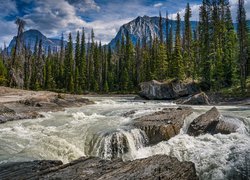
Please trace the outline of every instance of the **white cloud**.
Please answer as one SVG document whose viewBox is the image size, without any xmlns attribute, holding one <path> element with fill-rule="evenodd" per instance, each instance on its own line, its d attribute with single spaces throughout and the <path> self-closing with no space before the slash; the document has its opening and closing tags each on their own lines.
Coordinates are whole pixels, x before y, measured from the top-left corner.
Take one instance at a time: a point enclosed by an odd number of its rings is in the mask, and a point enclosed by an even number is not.
<svg viewBox="0 0 250 180">
<path fill-rule="evenodd" d="M 200 5 L 198 4 L 192 4 L 190 5 L 192 16 L 190 20 L 193 21 L 199 21 L 199 13 Z M 183 19 L 184 21 L 185 9 L 185 8 L 183 8 L 178 11 L 180 15 L 182 21 Z M 170 14 L 169 13 L 169 18 L 175 20 L 176 20 L 177 12 L 176 13 Z"/>
<path fill-rule="evenodd" d="M 158 8 L 163 6 L 163 4 L 161 3 L 157 3 L 153 5 L 155 6 L 153 7 Z"/>
<path fill-rule="evenodd" d="M 90 10 L 94 10 L 98 11 L 100 10 L 100 6 L 98 6 L 94 0 L 66 0 L 75 7 L 78 11 L 83 12 Z"/>
</svg>

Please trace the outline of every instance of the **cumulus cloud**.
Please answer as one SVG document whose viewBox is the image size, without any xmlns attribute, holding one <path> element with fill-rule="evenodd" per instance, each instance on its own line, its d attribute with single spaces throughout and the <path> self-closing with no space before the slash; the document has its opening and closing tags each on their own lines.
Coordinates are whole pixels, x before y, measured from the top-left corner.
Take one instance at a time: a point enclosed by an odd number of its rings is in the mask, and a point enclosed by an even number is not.
<svg viewBox="0 0 250 180">
<path fill-rule="evenodd" d="M 100 6 L 98 6 L 94 0 L 67 0 L 70 4 L 74 5 L 74 6 L 78 11 L 83 12 L 90 10 L 94 10 L 98 11 L 100 10 Z"/>
<path fill-rule="evenodd" d="M 79 27 L 83 27 L 85 25 L 85 21 L 80 18 L 76 13 L 75 8 L 66 1 L 62 0 L 53 1 L 49 0 L 44 0 L 42 1 L 37 1 L 36 6 L 33 10 L 32 13 L 28 14 L 23 17 L 29 27 L 33 28 L 38 29 L 47 35 L 54 36 L 61 33 L 58 31 L 68 31 L 73 30 Z"/>
<path fill-rule="evenodd" d="M 163 3 L 158 3 L 154 4 L 154 7 L 158 8 L 163 6 Z"/>
</svg>

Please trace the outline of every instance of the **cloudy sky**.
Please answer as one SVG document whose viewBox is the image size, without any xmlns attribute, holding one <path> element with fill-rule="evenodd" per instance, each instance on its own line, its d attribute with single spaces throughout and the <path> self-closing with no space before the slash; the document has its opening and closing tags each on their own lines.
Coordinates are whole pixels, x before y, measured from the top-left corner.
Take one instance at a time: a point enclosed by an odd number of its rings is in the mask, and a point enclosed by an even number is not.
<svg viewBox="0 0 250 180">
<path fill-rule="evenodd" d="M 96 40 L 100 40 L 104 43 L 108 43 L 116 34 L 118 31 L 120 26 L 132 20 L 138 16 L 148 15 L 149 16 L 157 16 L 160 9 L 164 13 L 168 11 L 173 18 L 175 13 L 180 12 L 183 17 L 184 13 L 184 9 L 188 1 L 191 5 L 193 15 L 191 20 L 198 20 L 199 6 L 202 0 L 191 0 L 187 1 L 179 0 L 102 0 L 0 0 L 0 47 L 3 47 L 4 42 L 8 45 L 13 36 L 16 35 L 17 28 L 14 22 L 17 17 L 19 17 L 25 20 L 27 24 L 24 30 L 33 29 L 37 29 L 39 30 L 48 37 L 59 38 L 61 33 L 67 33 L 72 32 L 74 34 L 83 27 L 85 27 L 87 33 L 93 28 L 96 36 Z M 235 19 L 236 9 L 237 0 L 230 0 L 232 11 Z M 250 0 L 245 0 L 246 11 L 249 19 L 250 17 Z"/>
</svg>

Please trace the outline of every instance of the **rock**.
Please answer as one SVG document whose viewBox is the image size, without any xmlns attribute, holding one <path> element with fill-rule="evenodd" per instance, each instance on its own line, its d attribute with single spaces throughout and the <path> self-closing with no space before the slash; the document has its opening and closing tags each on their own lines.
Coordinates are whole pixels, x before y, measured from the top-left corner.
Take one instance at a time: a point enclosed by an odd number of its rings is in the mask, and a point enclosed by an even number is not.
<svg viewBox="0 0 250 180">
<path fill-rule="evenodd" d="M 235 132 L 238 128 L 238 126 L 234 124 L 221 120 L 220 116 L 221 116 L 219 112 L 216 107 L 214 107 L 208 111 L 204 114 L 203 114 L 198 117 L 191 123 L 187 133 L 190 135 L 195 136 L 199 136 L 199 135 L 208 133 L 213 134 L 221 133 L 222 134 L 229 134 Z"/>
<path fill-rule="evenodd" d="M 208 105 L 210 104 L 208 96 L 203 92 L 200 93 L 195 95 L 193 96 L 192 96 L 183 102 L 183 104 L 194 105 Z"/>
<path fill-rule="evenodd" d="M 42 117 L 44 116 L 42 115 L 37 112 L 26 111 L 19 113 L 18 113 L 12 109 L 11 109 L 8 107 L 2 104 L 0 104 L 0 123 L 4 123 L 8 121 L 18 120 L 23 119 L 32 119 Z"/>
<path fill-rule="evenodd" d="M 192 108 L 184 107 L 180 108 L 168 108 L 156 113 L 138 118 L 134 120 L 133 125 L 138 128 L 139 128 L 144 131 L 147 135 L 149 139 L 149 144 L 155 144 L 165 140 L 167 140 L 176 135 L 179 134 L 180 130 L 182 127 L 184 123 L 185 118 L 189 116 L 192 112 Z"/>
<path fill-rule="evenodd" d="M 35 179 L 97 179 L 101 180 L 108 179 L 115 179 L 119 180 L 124 179 L 160 179 L 183 180 L 198 180 L 196 173 L 194 164 L 191 162 L 181 162 L 176 159 L 178 158 L 171 157 L 164 155 L 156 155 L 149 158 L 123 162 L 120 158 L 113 161 L 105 160 L 98 158 L 93 157 L 87 158 L 81 158 L 68 164 L 48 169 L 40 173 L 33 177 Z"/>
<path fill-rule="evenodd" d="M 132 111 L 129 111 L 123 114 L 122 116 L 125 117 L 129 117 L 135 114 L 137 112 L 134 110 L 130 110 Z"/>
<path fill-rule="evenodd" d="M 49 168 L 61 165 L 64 164 L 60 161 L 42 160 L 38 161 L 24 162 L 13 162 L 1 165 L 0 166 L 0 179 L 4 180 L 5 179 L 28 179 L 36 175 L 40 172 Z"/>
<path fill-rule="evenodd" d="M 180 97 L 188 96 L 189 95 L 195 94 L 200 91 L 199 90 L 198 86 L 194 83 L 183 83 L 177 80 L 169 82 L 170 83 L 163 83 L 154 80 L 147 82 L 144 82 L 139 85 L 141 90 L 139 93 L 140 96 L 147 99 L 152 100 L 167 100 L 176 99 Z"/>
<path fill-rule="evenodd" d="M 90 104 L 93 104 L 93 102 L 86 99 L 79 95 L 64 94 L 60 94 L 52 92 L 44 91 L 29 91 L 9 88 L 0 86 L 0 123 L 3 123 L 9 121 L 25 119 L 33 119 L 43 117 L 39 112 L 58 111 L 62 111 L 67 107 L 77 107 Z"/>
<path fill-rule="evenodd" d="M 225 121 L 220 120 L 218 124 L 217 123 L 216 127 L 214 131 L 214 134 L 220 133 L 223 134 L 229 134 L 235 132 L 236 132 L 236 131 L 238 128 L 238 126 L 234 124 L 227 122 L 223 122 Z"/>
</svg>

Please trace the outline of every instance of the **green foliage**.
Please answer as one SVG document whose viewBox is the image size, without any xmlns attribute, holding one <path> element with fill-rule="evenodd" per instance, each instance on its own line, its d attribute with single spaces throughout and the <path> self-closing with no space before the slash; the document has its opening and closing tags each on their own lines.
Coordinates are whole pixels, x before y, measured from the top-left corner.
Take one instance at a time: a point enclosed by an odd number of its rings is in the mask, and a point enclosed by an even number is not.
<svg viewBox="0 0 250 180">
<path fill-rule="evenodd" d="M 0 56 L 0 85 L 7 85 L 7 69 L 4 64 L 2 59 Z"/>
</svg>

